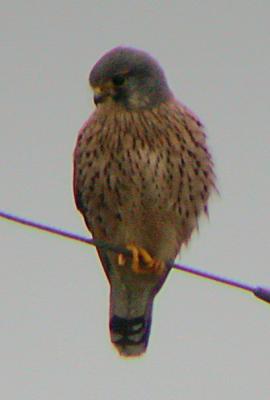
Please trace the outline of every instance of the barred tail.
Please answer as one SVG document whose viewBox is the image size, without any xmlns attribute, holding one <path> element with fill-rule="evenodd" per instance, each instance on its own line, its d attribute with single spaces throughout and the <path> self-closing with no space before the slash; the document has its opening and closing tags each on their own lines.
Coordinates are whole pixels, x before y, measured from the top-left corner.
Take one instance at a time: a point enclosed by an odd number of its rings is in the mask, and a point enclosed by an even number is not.
<svg viewBox="0 0 270 400">
<path fill-rule="evenodd" d="M 135 303 L 129 299 L 129 303 L 124 311 L 122 307 L 118 308 L 119 296 L 111 298 L 111 309 L 110 326 L 111 340 L 119 352 L 121 356 L 127 357 L 138 356 L 142 354 L 146 351 L 149 339 L 152 319 L 152 309 L 154 296 L 148 297 L 147 302 L 138 299 Z"/>
<path fill-rule="evenodd" d="M 152 318 L 153 301 L 156 295 L 162 286 L 171 268 L 167 268 L 162 276 L 154 275 L 145 276 L 137 275 L 125 266 L 125 269 L 113 266 L 115 261 L 111 261 L 107 255 L 99 251 L 99 254 L 106 274 L 110 283 L 110 320 L 109 324 L 111 339 L 121 356 L 128 357 L 143 355 L 147 348 L 150 334 Z"/>
<path fill-rule="evenodd" d="M 151 325 L 151 314 L 137 317 L 130 319 L 120 317 L 116 315 L 113 316 L 110 321 L 110 326 L 111 340 L 121 355 L 126 357 L 133 356 L 138 356 L 142 354 L 146 351 L 148 343 L 150 333 Z"/>
</svg>

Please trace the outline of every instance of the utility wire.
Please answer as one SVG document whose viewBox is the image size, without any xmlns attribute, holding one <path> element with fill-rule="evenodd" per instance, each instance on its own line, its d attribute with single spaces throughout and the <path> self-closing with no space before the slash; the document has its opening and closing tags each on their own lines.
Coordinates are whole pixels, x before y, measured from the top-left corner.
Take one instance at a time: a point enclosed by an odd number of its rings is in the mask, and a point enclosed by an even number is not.
<svg viewBox="0 0 270 400">
<path fill-rule="evenodd" d="M 1 218 L 20 224 L 56 235 L 98 247 L 108 251 L 112 251 L 118 253 L 128 256 L 131 256 L 131 252 L 127 249 L 101 240 L 90 239 L 80 235 L 40 223 L 35 222 L 0 210 L 0 218 Z M 242 282 L 198 269 L 193 267 L 176 264 L 170 261 L 168 265 L 175 269 L 207 279 L 212 280 L 217 282 L 253 293 L 258 298 L 270 304 L 270 288 L 259 286 L 255 286 Z"/>
</svg>

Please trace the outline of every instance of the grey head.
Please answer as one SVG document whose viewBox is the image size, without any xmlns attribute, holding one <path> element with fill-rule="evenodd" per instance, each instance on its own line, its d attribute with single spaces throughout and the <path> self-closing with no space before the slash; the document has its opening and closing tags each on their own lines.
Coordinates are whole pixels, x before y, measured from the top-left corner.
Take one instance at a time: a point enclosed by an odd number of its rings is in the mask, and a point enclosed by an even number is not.
<svg viewBox="0 0 270 400">
<path fill-rule="evenodd" d="M 150 55 L 143 51 L 127 47 L 116 47 L 102 56 L 94 66 L 90 74 L 89 80 L 90 84 L 94 91 L 94 100 L 96 104 L 103 103 L 109 100 L 117 103 L 128 109 L 135 109 L 152 108 L 170 99 L 172 95 L 167 83 L 166 78 L 162 69 L 159 65 Z"/>
</svg>

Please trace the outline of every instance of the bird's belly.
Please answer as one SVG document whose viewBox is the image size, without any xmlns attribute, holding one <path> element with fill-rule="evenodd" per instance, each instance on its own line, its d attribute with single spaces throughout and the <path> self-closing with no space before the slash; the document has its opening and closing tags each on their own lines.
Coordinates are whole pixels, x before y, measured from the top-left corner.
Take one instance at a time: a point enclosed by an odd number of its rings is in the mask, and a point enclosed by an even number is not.
<svg viewBox="0 0 270 400">
<path fill-rule="evenodd" d="M 99 180 L 95 179 L 95 189 L 89 192 L 88 201 L 88 207 L 91 211 L 88 215 L 88 224 L 94 237 L 108 241 L 123 246 L 130 243 L 134 243 L 138 246 L 145 248 L 150 254 L 160 259 L 168 260 L 175 257 L 179 250 L 181 241 L 177 227 L 181 222 L 181 218 L 173 204 L 176 200 L 177 190 L 164 179 L 161 174 L 164 168 L 154 172 L 148 167 L 137 168 L 133 166 L 123 164 L 123 168 L 120 172 L 113 163 L 110 169 L 99 168 Z"/>
<path fill-rule="evenodd" d="M 123 151 L 116 154 L 103 154 L 102 158 L 96 159 L 91 168 L 83 168 L 86 177 L 83 182 L 84 204 L 87 211 L 84 215 L 88 226 L 94 237 L 122 245 L 134 243 L 145 248 L 154 256 L 163 259 L 174 258 L 180 249 L 182 243 L 187 241 L 196 225 L 198 216 L 203 208 L 205 202 L 201 197 L 203 185 L 202 178 L 191 174 L 187 167 L 181 170 L 179 162 L 179 155 L 172 153 L 168 159 L 159 151 L 152 152 L 149 148 L 145 150 Z"/>
</svg>

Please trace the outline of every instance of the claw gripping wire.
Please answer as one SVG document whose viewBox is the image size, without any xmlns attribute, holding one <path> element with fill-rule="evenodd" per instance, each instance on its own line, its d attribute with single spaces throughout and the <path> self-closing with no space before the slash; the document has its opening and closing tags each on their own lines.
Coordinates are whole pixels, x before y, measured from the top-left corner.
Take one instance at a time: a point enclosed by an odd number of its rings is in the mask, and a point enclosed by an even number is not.
<svg viewBox="0 0 270 400">
<path fill-rule="evenodd" d="M 131 256 L 131 252 L 125 248 L 106 242 L 100 240 L 90 239 L 64 230 L 39 223 L 1 211 L 0 212 L 0 218 L 1 218 L 20 224 L 43 231 L 77 241 L 92 245 L 105 250 L 120 253 L 126 256 Z M 177 264 L 170 262 L 167 264 L 172 268 L 210 280 L 217 282 L 253 293 L 258 298 L 270 304 L 270 288 L 259 286 L 255 286 L 229 278 L 224 277 L 191 267 Z"/>
</svg>

